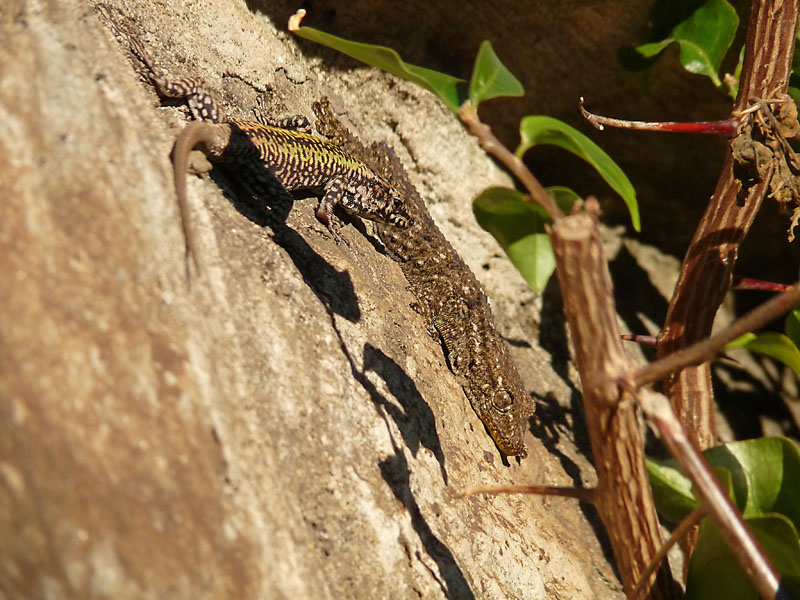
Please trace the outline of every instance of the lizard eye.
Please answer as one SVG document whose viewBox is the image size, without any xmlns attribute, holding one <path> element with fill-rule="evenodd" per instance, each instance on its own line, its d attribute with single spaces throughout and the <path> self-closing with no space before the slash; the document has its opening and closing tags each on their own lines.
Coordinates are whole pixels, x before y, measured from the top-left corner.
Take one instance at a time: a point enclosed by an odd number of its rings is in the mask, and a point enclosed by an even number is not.
<svg viewBox="0 0 800 600">
<path fill-rule="evenodd" d="M 509 392 L 503 388 L 500 388 L 495 391 L 492 397 L 492 404 L 499 412 L 508 412 L 512 408 L 513 400 Z"/>
</svg>

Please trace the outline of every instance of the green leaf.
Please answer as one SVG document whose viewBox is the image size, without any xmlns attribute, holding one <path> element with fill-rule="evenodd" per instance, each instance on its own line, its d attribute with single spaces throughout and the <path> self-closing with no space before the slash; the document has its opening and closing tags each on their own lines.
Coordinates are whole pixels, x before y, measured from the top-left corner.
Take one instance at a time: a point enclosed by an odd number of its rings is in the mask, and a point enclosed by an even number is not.
<svg viewBox="0 0 800 600">
<path fill-rule="evenodd" d="M 787 336 L 796 346 L 800 346 L 800 310 L 795 309 L 787 315 L 784 324 L 784 329 Z"/>
<path fill-rule="evenodd" d="M 425 68 L 405 63 L 395 50 L 384 46 L 361 43 L 343 39 L 309 27 L 293 27 L 290 23 L 290 30 L 300 37 L 323 45 L 412 82 L 436 94 L 452 112 L 457 113 L 461 104 L 466 98 L 466 84 L 465 80 Z"/>
<path fill-rule="evenodd" d="M 675 41 L 672 37 L 661 40 L 662 41 L 643 44 L 635 48 L 636 52 L 644 58 L 652 58 L 658 54 Z"/>
<path fill-rule="evenodd" d="M 482 41 L 475 62 L 472 77 L 469 88 L 469 99 L 475 111 L 480 102 L 497 97 L 506 96 L 520 97 L 524 94 L 523 86 L 515 76 L 501 63 L 489 41 Z"/>
<path fill-rule="evenodd" d="M 649 58 L 661 52 L 669 45 L 674 42 L 680 46 L 680 61 L 684 68 L 691 72 L 709 77 L 717 87 L 721 87 L 722 83 L 718 75 L 722 61 L 734 38 L 739 21 L 734 8 L 725 0 L 707 0 L 694 11 L 687 19 L 676 25 L 665 39 L 641 45 L 635 49 L 642 57 Z"/>
<path fill-rule="evenodd" d="M 650 482 L 652 488 L 657 509 L 665 520 L 675 524 L 679 523 L 693 510 L 700 504 L 692 492 L 692 483 L 682 472 L 673 459 L 661 461 L 648 458 L 646 464 Z"/>
<path fill-rule="evenodd" d="M 745 51 L 745 47 L 743 45 L 739 53 L 738 60 L 733 72 L 731 81 L 725 81 L 724 84 L 728 94 L 731 98 L 735 99 L 738 94 L 739 83 L 741 79 L 741 75 Z"/>
<path fill-rule="evenodd" d="M 485 189 L 473 202 L 473 211 L 480 226 L 494 236 L 514 265 L 532 289 L 539 291 L 543 289 L 553 272 L 555 263 L 549 238 L 543 227 L 550 220 L 544 210 L 537 205 L 525 201 L 525 196 L 514 190 L 498 187 Z M 548 191 L 563 211 L 567 213 L 578 196 L 568 188 L 548 188 Z"/>
<path fill-rule="evenodd" d="M 783 582 L 797 594 L 800 590 L 800 549 L 797 531 L 800 526 L 800 453 L 793 442 L 784 437 L 770 437 L 725 444 L 706 451 L 704 455 L 741 511 L 743 516 L 781 574 Z M 758 598 L 757 594 L 715 527 L 707 518 L 701 522 L 698 545 L 689 564 L 686 591 L 686 599 L 722 598 L 740 600 Z M 647 461 L 659 513 L 676 523 L 697 505 L 690 491 L 691 486 L 672 461 Z"/>
<path fill-rule="evenodd" d="M 701 523 L 697 547 L 692 555 L 688 569 L 685 599 L 690 600 L 704 600 L 710 598 L 724 598 L 728 600 L 756 600 L 760 596 L 720 535 L 716 527 L 707 518 Z M 797 530 L 789 520 L 779 514 L 769 514 L 748 519 L 747 523 L 781 575 L 781 582 L 797 595 L 800 590 L 800 552 Z"/>
<path fill-rule="evenodd" d="M 527 116 L 522 119 L 520 126 L 521 143 L 514 153 L 521 159 L 526 151 L 535 145 L 545 144 L 558 146 L 580 157 L 594 167 L 605 181 L 622 197 L 629 209 L 633 226 L 636 231 L 640 231 L 640 220 L 635 191 L 627 176 L 607 154 L 589 138 L 571 126 L 557 119 L 546 116 Z"/>
<path fill-rule="evenodd" d="M 774 332 L 765 332 L 757 334 L 746 334 L 724 346 L 726 351 L 737 348 L 742 348 L 772 357 L 790 367 L 796 374 L 800 375 L 800 351 L 793 341 L 785 335 Z"/>
<path fill-rule="evenodd" d="M 745 517 L 757 516 L 774 512 L 783 513 L 800 530 L 800 453 L 793 442 L 784 437 L 766 437 L 724 444 L 705 451 L 704 455 L 716 472 L 726 472 L 724 479 L 730 481 L 730 495 Z M 682 473 L 674 460 L 659 461 L 648 459 L 647 467 L 658 510 L 668 521 L 678 523 L 697 506 L 690 481 Z"/>
<path fill-rule="evenodd" d="M 729 443 L 707 450 L 704 454 L 713 467 L 728 469 L 731 473 L 734 497 L 745 518 L 776 512 L 781 513 L 791 520 L 795 527 L 800 528 L 800 453 L 793 442 L 783 437 L 764 437 L 756 439 Z"/>
</svg>

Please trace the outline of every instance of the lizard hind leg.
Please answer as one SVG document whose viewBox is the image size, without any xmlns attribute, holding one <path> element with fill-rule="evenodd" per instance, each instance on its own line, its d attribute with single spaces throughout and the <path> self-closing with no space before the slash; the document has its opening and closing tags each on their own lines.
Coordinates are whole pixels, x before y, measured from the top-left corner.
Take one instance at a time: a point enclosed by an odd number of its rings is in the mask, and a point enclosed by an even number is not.
<svg viewBox="0 0 800 600">
<path fill-rule="evenodd" d="M 253 114 L 256 121 L 261 124 L 282 129 L 286 129 L 310 135 L 312 132 L 312 128 L 308 119 L 302 115 L 298 115 L 277 119 L 270 116 L 270 110 L 268 106 L 266 97 L 262 94 L 258 98 L 256 102 L 256 107 L 253 108 Z"/>
<path fill-rule="evenodd" d="M 101 21 L 105 24 L 120 43 L 128 47 L 131 52 L 143 63 L 146 69 L 146 74 L 160 95 L 168 98 L 185 99 L 194 118 L 199 120 L 215 123 L 220 123 L 224 121 L 224 116 L 219 104 L 210 92 L 206 89 L 203 81 L 198 78 L 174 78 L 151 57 L 140 37 L 124 22 L 121 11 L 105 3 L 101 3 L 96 6 L 96 11 Z"/>
<path fill-rule="evenodd" d="M 317 118 L 316 126 L 318 133 L 324 137 L 331 143 L 337 146 L 344 146 L 347 140 L 352 137 L 349 131 L 346 127 L 334 114 L 327 97 L 322 97 L 320 100 L 312 104 L 312 109 Z"/>
</svg>

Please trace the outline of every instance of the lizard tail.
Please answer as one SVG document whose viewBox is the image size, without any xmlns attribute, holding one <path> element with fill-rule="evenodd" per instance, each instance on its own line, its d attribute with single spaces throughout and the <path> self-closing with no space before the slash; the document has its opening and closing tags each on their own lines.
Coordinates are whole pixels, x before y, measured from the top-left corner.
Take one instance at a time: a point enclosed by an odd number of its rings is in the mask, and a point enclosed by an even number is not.
<svg viewBox="0 0 800 600">
<path fill-rule="evenodd" d="M 197 272 L 201 272 L 198 260 L 196 236 L 190 222 L 191 218 L 187 197 L 186 182 L 186 173 L 188 166 L 190 152 L 201 143 L 205 145 L 207 155 L 218 157 L 225 148 L 230 138 L 230 130 L 228 126 L 199 121 L 191 121 L 184 129 L 176 140 L 173 152 L 173 163 L 175 187 L 180 211 L 186 251 L 186 259 L 187 279 L 189 275 L 189 262 L 191 258 Z"/>
</svg>

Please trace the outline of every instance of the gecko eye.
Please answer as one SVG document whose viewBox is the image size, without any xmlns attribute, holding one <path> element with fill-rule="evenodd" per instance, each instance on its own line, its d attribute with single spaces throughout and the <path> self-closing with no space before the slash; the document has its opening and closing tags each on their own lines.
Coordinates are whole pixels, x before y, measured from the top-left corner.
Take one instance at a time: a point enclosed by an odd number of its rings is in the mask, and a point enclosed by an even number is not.
<svg viewBox="0 0 800 600">
<path fill-rule="evenodd" d="M 508 412 L 512 408 L 513 400 L 509 392 L 503 388 L 500 388 L 495 391 L 492 397 L 492 404 L 499 412 Z"/>
</svg>

